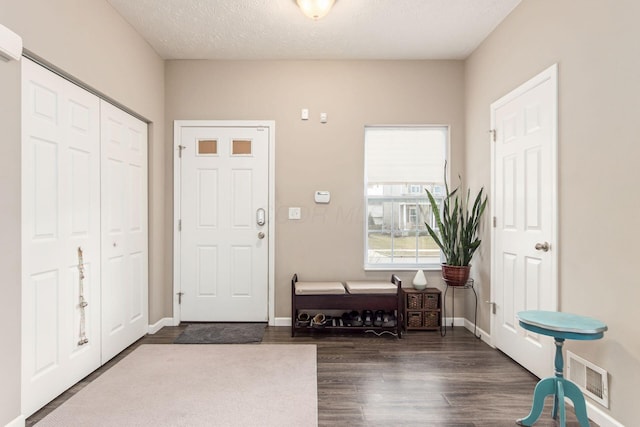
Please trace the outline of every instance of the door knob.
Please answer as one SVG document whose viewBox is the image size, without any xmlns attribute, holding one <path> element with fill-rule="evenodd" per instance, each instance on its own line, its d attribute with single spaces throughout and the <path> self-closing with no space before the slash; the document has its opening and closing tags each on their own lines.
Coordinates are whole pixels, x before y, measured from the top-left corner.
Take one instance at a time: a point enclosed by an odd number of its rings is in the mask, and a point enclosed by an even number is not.
<svg viewBox="0 0 640 427">
<path fill-rule="evenodd" d="M 258 234 L 258 238 L 260 239 L 264 239 L 265 235 L 265 233 L 263 232 L 259 232 Z"/>
<path fill-rule="evenodd" d="M 547 242 L 543 242 L 545 243 L 536 243 L 535 248 L 536 250 L 545 252 L 549 251 L 550 247 L 549 243 Z"/>
</svg>

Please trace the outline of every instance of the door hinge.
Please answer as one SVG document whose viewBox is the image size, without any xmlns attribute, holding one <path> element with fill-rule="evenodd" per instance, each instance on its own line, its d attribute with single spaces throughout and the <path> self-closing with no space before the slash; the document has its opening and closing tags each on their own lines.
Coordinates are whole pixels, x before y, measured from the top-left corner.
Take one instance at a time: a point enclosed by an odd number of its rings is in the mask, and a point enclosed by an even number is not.
<svg viewBox="0 0 640 427">
<path fill-rule="evenodd" d="M 184 294 L 183 292 L 179 292 L 177 293 L 178 297 L 178 304 L 181 304 L 182 297 Z"/>
<path fill-rule="evenodd" d="M 495 142 L 496 142 L 496 133 L 497 133 L 495 129 L 491 129 L 493 130 L 489 130 L 489 132 L 491 135 L 492 141 Z"/>
<path fill-rule="evenodd" d="M 494 215 L 493 220 L 493 228 L 496 228 L 497 224 L 497 219 Z"/>
<path fill-rule="evenodd" d="M 188 147 L 181 145 L 178 146 L 179 152 L 179 158 L 182 158 L 182 151 Z"/>
<path fill-rule="evenodd" d="M 178 231 L 181 231 L 182 225 L 181 219 L 179 219 L 178 222 Z"/>
</svg>

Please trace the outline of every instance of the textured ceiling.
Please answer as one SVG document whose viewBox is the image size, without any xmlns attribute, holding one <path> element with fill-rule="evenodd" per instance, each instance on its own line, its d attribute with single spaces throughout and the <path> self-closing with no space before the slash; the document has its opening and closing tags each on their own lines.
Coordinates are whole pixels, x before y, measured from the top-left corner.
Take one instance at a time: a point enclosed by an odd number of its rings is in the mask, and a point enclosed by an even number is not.
<svg viewBox="0 0 640 427">
<path fill-rule="evenodd" d="M 168 59 L 462 59 L 467 57 L 522 0 L 338 0 L 328 16 L 316 22 L 302 15 L 294 0 L 107 0 L 111 5 L 145 38 L 161 57 Z"/>
</svg>

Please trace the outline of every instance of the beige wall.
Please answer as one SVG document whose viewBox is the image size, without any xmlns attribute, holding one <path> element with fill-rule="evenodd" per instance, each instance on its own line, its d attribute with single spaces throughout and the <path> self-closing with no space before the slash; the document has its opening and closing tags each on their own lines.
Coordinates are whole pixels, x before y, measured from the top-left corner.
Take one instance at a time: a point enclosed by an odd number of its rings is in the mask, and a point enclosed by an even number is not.
<svg viewBox="0 0 640 427">
<path fill-rule="evenodd" d="M 163 270 L 170 253 L 164 242 L 163 226 L 167 209 L 164 185 L 164 107 L 164 73 L 163 62 L 150 47 L 104 0 L 20 0 L 0 0 L 0 22 L 23 37 L 25 48 L 138 113 L 151 120 L 149 149 L 150 197 L 150 267 L 150 322 L 171 314 L 164 302 L 170 278 Z M 0 319 L 7 332 L 0 358 L 0 425 L 5 425 L 20 415 L 20 266 L 20 64 L 0 62 L 0 126 L 2 137 L 0 162 L 3 215 L 0 266 L 3 273 L 2 294 L 0 301 Z"/>
<path fill-rule="evenodd" d="M 454 169 L 463 164 L 462 149 L 464 130 L 463 91 L 463 63 L 459 61 L 241 61 L 237 62 L 195 61 L 168 61 L 166 65 L 166 113 L 167 157 L 171 152 L 173 119 L 273 119 L 276 123 L 276 300 L 276 317 L 290 317 L 290 278 L 294 272 L 310 280 L 333 279 L 389 278 L 390 272 L 364 273 L 363 268 L 363 152 L 363 131 L 366 124 L 451 124 L 452 162 Z M 331 204 L 317 206 L 313 200 L 314 190 L 331 190 Z M 289 206 L 302 206 L 302 221 L 291 221 L 286 218 Z M 310 109 L 310 121 L 302 121 L 299 114 L 302 108 Z M 323 125 L 319 121 L 320 112 L 328 113 L 328 123 Z M 431 283 L 440 283 L 439 274 L 429 276 Z M 168 170 L 164 180 L 172 182 L 172 171 Z M 400 275 L 405 280 L 410 280 L 412 273 Z"/>
<path fill-rule="evenodd" d="M 636 326 L 640 286 L 638 275 L 631 269 L 640 254 L 637 244 L 640 234 L 636 219 L 640 217 L 640 167 L 639 121 L 640 105 L 640 27 L 636 24 L 640 11 L 640 3 L 635 0 L 618 0 L 611 2 L 596 0 L 525 0 L 466 61 L 466 175 L 472 186 L 490 185 L 490 153 L 486 134 L 490 123 L 489 107 L 491 103 L 554 63 L 559 63 L 559 261 L 560 310 L 598 317 L 610 326 L 604 339 L 594 342 L 568 342 L 568 348 L 610 372 L 611 415 L 627 426 L 637 423 L 637 388 L 640 383 L 640 342 Z M 483 264 L 475 263 L 480 269 L 483 299 L 489 295 L 490 246 L 483 247 Z M 488 330 L 488 310 L 483 307 L 481 326 Z"/>
</svg>

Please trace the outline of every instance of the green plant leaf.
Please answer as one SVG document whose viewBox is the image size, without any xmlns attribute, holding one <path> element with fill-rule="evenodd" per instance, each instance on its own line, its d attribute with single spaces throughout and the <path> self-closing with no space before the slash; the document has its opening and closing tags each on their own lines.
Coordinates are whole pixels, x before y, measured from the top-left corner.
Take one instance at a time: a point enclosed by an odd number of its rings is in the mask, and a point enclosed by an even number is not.
<svg viewBox="0 0 640 427">
<path fill-rule="evenodd" d="M 481 243 L 478 234 L 482 216 L 486 208 L 487 198 L 484 194 L 484 188 L 481 188 L 476 196 L 470 209 L 471 193 L 470 188 L 461 197 L 458 192 L 460 185 L 451 191 L 446 174 L 447 165 L 445 161 L 444 172 L 445 194 L 441 209 L 431 192 L 426 190 L 438 230 L 434 230 L 429 224 L 425 223 L 428 232 L 442 251 L 447 264 L 464 266 L 468 265 Z"/>
</svg>

